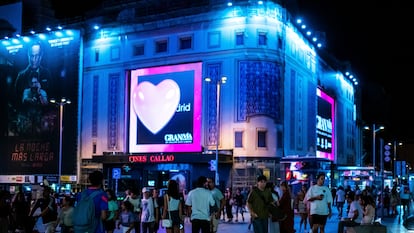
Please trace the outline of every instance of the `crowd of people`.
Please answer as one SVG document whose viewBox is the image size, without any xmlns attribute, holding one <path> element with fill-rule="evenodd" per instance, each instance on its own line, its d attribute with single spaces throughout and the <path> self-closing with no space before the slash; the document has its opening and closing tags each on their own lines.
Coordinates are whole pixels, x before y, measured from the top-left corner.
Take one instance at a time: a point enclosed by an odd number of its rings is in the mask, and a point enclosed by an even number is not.
<svg viewBox="0 0 414 233">
<path fill-rule="evenodd" d="M 331 188 L 325 185 L 325 174 L 319 174 L 311 185 L 301 184 L 297 193 L 292 191 L 292 185 L 285 181 L 278 183 L 268 181 L 266 176 L 262 175 L 257 177 L 257 184 L 250 188 L 243 189 L 237 188 L 234 195 L 229 187 L 223 192 L 215 186 L 214 179 L 201 176 L 197 179 L 196 186 L 186 196 L 180 191 L 179 182 L 173 179 L 169 180 L 164 195 L 160 196 L 160 189 L 145 187 L 141 189 L 133 187 L 125 191 L 125 198 L 118 199 L 114 190 L 110 189 L 103 190 L 103 172 L 95 171 L 89 175 L 90 186 L 85 190 L 74 197 L 68 196 L 59 199 L 49 186 L 43 186 L 42 195 L 32 200 L 22 192 L 18 192 L 11 197 L 4 191 L 0 191 L 0 233 L 19 232 L 24 233 L 40 231 L 37 221 L 41 217 L 41 232 L 54 233 L 59 226 L 62 233 L 81 232 L 77 230 L 74 218 L 75 209 L 82 196 L 98 192 L 93 198 L 95 209 L 95 217 L 101 222 L 95 228 L 94 233 L 113 233 L 117 228 L 124 233 L 156 233 L 161 228 L 165 228 L 166 233 L 184 233 L 185 220 L 191 222 L 191 233 L 217 233 L 220 222 L 249 222 L 248 229 L 258 233 L 305 233 L 309 232 L 318 233 L 324 233 L 327 220 L 332 217 L 332 208 L 337 208 L 338 233 L 346 232 L 353 233 L 356 226 L 367 224 L 373 224 L 378 215 L 377 211 L 379 207 L 386 209 L 386 214 L 390 216 L 397 214 L 396 208 L 387 199 L 396 199 L 397 205 L 401 205 L 404 214 L 409 214 L 412 198 L 411 193 L 407 185 L 403 186 L 394 185 L 390 190 L 386 185 L 382 194 L 376 190 L 375 186 L 365 187 L 362 191 L 358 186 Z M 294 218 L 295 214 L 299 216 L 299 229 L 294 229 Z M 279 217 L 269 210 L 269 206 L 273 206 L 280 211 Z M 163 227 L 161 219 L 171 219 L 171 225 Z M 246 219 L 246 212 L 250 218 Z"/>
</svg>

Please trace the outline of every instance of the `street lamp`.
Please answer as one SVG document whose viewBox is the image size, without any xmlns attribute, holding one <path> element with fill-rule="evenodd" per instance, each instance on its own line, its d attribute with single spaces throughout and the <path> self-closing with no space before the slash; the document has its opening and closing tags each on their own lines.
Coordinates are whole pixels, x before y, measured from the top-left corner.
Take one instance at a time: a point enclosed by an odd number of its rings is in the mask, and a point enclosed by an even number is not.
<svg viewBox="0 0 414 233">
<path fill-rule="evenodd" d="M 394 154 L 392 162 L 393 176 L 395 181 L 395 178 L 399 178 L 396 175 L 396 166 L 397 150 L 397 146 L 401 146 L 404 144 L 401 142 L 397 142 L 395 139 L 393 142 L 393 154 Z M 391 147 L 391 143 L 387 143 L 390 145 Z"/>
<path fill-rule="evenodd" d="M 381 130 L 385 129 L 385 127 L 384 126 L 380 126 L 377 129 L 375 124 L 373 124 L 372 129 L 368 126 L 365 126 L 364 129 L 368 130 L 372 130 L 372 140 L 373 148 L 372 146 L 373 160 L 374 173 L 375 175 L 376 159 L 376 133 Z"/>
<path fill-rule="evenodd" d="M 50 99 L 50 103 L 54 104 L 58 106 L 59 106 L 59 152 L 58 171 L 58 190 L 56 191 L 60 192 L 61 188 L 61 184 L 62 166 L 62 147 L 63 141 L 62 143 L 63 133 L 63 115 L 64 105 L 68 104 L 72 104 L 70 100 L 65 98 L 66 97 L 62 97 L 59 102 L 54 99 Z"/>
<path fill-rule="evenodd" d="M 219 79 L 217 79 L 216 88 L 216 140 L 215 138 L 216 143 L 215 160 L 216 160 L 215 179 L 215 185 L 219 186 L 219 174 L 218 170 L 219 160 L 218 156 L 219 136 L 219 129 L 220 109 L 220 103 L 221 85 L 227 82 L 227 77 L 223 76 Z M 206 82 L 210 82 L 213 80 L 209 77 L 208 77 L 204 79 Z"/>
</svg>

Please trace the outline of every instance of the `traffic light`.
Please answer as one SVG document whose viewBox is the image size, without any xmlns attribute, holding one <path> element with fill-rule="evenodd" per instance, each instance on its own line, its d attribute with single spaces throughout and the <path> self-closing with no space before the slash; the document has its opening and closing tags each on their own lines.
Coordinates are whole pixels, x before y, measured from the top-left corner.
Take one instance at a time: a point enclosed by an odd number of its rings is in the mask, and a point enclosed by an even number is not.
<svg viewBox="0 0 414 233">
<path fill-rule="evenodd" d="M 217 165 L 216 160 L 210 160 L 209 164 L 211 165 L 209 167 L 210 171 L 216 171 L 217 167 Z"/>
</svg>

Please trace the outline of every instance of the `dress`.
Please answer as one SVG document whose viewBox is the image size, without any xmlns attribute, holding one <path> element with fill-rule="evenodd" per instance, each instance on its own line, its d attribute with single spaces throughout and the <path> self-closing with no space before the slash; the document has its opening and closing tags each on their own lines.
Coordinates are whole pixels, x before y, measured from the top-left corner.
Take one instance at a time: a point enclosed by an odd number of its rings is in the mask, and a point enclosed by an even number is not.
<svg viewBox="0 0 414 233">
<path fill-rule="evenodd" d="M 285 191 L 282 196 L 279 202 L 279 205 L 280 207 L 287 216 L 287 218 L 279 223 L 280 225 L 280 232 L 287 233 L 293 233 L 295 232 L 294 227 L 294 212 L 292 208 L 291 199 L 291 197 L 289 191 Z"/>
</svg>

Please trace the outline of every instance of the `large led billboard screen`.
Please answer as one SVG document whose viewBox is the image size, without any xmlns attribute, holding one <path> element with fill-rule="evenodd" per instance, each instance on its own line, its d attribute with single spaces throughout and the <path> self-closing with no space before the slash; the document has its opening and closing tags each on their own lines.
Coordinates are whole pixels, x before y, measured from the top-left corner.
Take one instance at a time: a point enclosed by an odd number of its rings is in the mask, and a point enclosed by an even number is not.
<svg viewBox="0 0 414 233">
<path fill-rule="evenodd" d="M 334 125 L 335 127 L 334 121 L 335 117 L 334 112 L 334 99 L 319 89 L 317 89 L 317 118 L 316 127 L 317 141 L 316 143 L 317 147 L 316 156 L 322 158 L 327 158 L 334 161 L 334 135 L 335 137 L 334 130 Z"/>
<path fill-rule="evenodd" d="M 201 84 L 202 80 L 201 75 L 202 67 L 202 63 L 185 64 L 138 69 L 131 71 L 130 94 L 129 109 L 130 113 L 129 122 L 129 153 L 164 152 L 201 152 L 201 138 L 200 134 L 201 124 Z"/>
<path fill-rule="evenodd" d="M 63 97 L 70 99 L 72 104 L 64 105 L 62 135 L 62 175 L 76 175 L 77 120 L 80 46 L 80 32 L 76 30 L 60 30 L 46 33 L 1 40 L 0 49 L 0 106 L 2 110 L 2 121 L 0 121 L 0 175 L 26 175 L 37 174 L 54 175 L 58 174 L 60 127 L 60 109 L 58 105 L 50 103 L 51 98 L 59 101 Z"/>
</svg>

